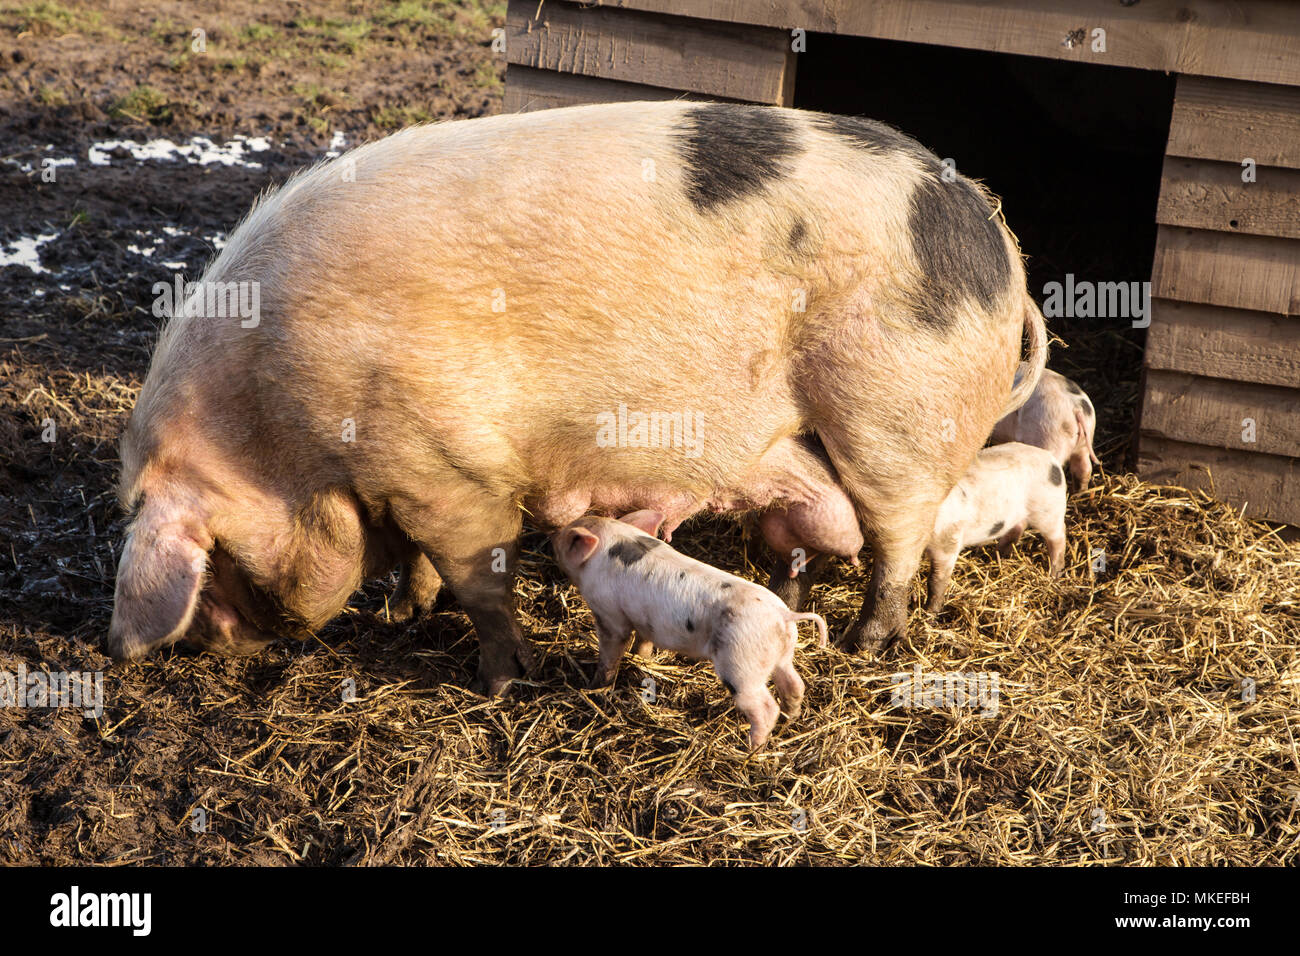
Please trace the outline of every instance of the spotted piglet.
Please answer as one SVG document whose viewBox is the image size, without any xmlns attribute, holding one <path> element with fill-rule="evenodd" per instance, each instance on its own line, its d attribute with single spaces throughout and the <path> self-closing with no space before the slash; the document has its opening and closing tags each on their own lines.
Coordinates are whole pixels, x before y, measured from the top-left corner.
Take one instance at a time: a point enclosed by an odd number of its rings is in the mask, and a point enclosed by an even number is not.
<svg viewBox="0 0 1300 956">
<path fill-rule="evenodd" d="M 1064 473 L 1053 455 L 1047 450 L 1017 442 L 986 447 L 946 498 L 939 511 L 927 553 L 931 563 L 928 606 L 931 611 L 939 611 L 958 555 L 965 548 L 997 542 L 1004 555 L 1027 527 L 1042 533 L 1047 547 L 1052 577 L 1060 576 L 1064 566 L 1066 494 Z"/>
<path fill-rule="evenodd" d="M 1093 464 L 1101 464 L 1093 449 L 1096 420 L 1095 409 L 1083 389 L 1072 380 L 1049 369 L 1045 369 L 1037 387 L 1022 407 L 1006 416 L 997 423 L 990 439 L 992 443 L 1020 442 L 1042 448 L 1052 453 L 1058 463 L 1068 468 L 1083 490 L 1089 485 Z M 1023 368 L 1017 375 L 1017 382 L 1023 373 Z"/>
<path fill-rule="evenodd" d="M 750 724 L 749 747 L 755 751 L 765 743 L 782 709 L 791 718 L 799 713 L 806 686 L 793 666 L 798 621 L 815 621 L 823 647 L 827 642 L 827 626 L 819 614 L 791 612 L 772 591 L 681 554 L 655 537 L 664 517 L 655 511 L 637 511 L 618 520 L 588 516 L 574 522 L 552 536 L 558 564 L 579 589 L 594 613 L 600 645 L 599 664 L 590 686 L 599 687 L 611 684 L 636 631 L 638 656 L 648 656 L 652 645 L 698 659 L 709 659 Z M 780 709 L 766 685 L 771 678 L 781 699 Z"/>
</svg>

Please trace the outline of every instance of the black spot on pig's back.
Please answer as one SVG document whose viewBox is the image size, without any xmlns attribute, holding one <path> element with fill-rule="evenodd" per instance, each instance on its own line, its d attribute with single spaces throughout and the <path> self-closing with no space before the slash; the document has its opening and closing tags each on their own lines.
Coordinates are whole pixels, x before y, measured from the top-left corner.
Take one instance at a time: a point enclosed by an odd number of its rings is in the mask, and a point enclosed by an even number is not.
<svg viewBox="0 0 1300 956">
<path fill-rule="evenodd" d="M 913 312 L 918 322 L 940 333 L 951 325 L 958 304 L 970 297 L 988 310 L 1011 281 L 1012 266 L 994 210 L 984 193 L 973 183 L 958 174 L 950 183 L 943 179 L 944 167 L 935 155 L 911 137 L 883 123 L 864 118 L 823 114 L 812 120 L 814 126 L 845 139 L 853 146 L 869 151 L 904 153 L 919 164 L 922 174 L 911 194 L 908 225 L 914 254 L 921 269 L 922 286 Z"/>
<path fill-rule="evenodd" d="M 938 332 L 946 331 L 954 320 L 957 307 L 967 298 L 989 310 L 1009 286 L 1013 274 L 1008 251 L 993 207 L 976 185 L 958 175 L 952 182 L 945 182 L 937 166 L 933 175 L 924 176 L 915 185 L 910 199 L 909 228 L 914 254 L 921 271 L 921 285 L 914 313 L 919 322 Z"/>
<path fill-rule="evenodd" d="M 661 542 L 656 539 L 647 537 L 624 538 L 611 545 L 607 553 L 625 566 L 630 566 L 639 561 L 654 548 L 661 546 Z"/>
<path fill-rule="evenodd" d="M 799 150 L 796 123 L 780 109 L 726 104 L 707 104 L 692 108 L 685 115 L 679 134 L 678 148 L 686 168 L 686 185 L 688 196 L 698 211 L 705 212 L 730 201 L 755 194 L 786 175 L 788 170 L 787 160 Z"/>
<path fill-rule="evenodd" d="M 920 159 L 928 165 L 936 165 L 936 158 L 917 141 L 899 130 L 884 123 L 863 117 L 828 114 L 818 114 L 811 120 L 814 126 L 828 133 L 844 138 L 855 147 L 869 150 L 905 152 Z"/>
<path fill-rule="evenodd" d="M 791 248 L 797 250 L 803 242 L 807 234 L 807 229 L 805 223 L 801 220 L 796 220 L 791 227 L 789 234 L 788 241 Z"/>
<path fill-rule="evenodd" d="M 1063 472 L 1060 466 L 1056 464 L 1052 464 L 1048 474 L 1048 481 L 1054 486 L 1059 486 L 1063 484 L 1064 480 Z"/>
</svg>

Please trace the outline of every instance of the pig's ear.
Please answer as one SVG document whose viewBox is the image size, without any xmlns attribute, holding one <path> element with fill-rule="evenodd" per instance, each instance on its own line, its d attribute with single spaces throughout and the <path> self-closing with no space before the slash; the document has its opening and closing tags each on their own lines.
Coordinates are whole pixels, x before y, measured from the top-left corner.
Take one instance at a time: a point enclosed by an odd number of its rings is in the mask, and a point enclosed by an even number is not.
<svg viewBox="0 0 1300 956">
<path fill-rule="evenodd" d="M 560 537 L 560 547 L 567 562 L 578 568 L 587 562 L 599 547 L 600 541 L 598 536 L 586 528 L 577 527 L 567 529 Z"/>
<path fill-rule="evenodd" d="M 142 657 L 155 647 L 175 642 L 186 632 L 193 618 L 206 567 L 206 551 L 182 523 L 169 522 L 155 514 L 151 514 L 147 511 L 136 521 L 129 534 L 117 574 L 114 609 L 108 637 L 108 651 L 115 660 L 128 660 Z"/>
<path fill-rule="evenodd" d="M 664 521 L 664 514 L 651 510 L 641 510 L 626 515 L 619 519 L 622 522 L 633 526 L 652 536 L 656 536 L 660 527 Z"/>
</svg>

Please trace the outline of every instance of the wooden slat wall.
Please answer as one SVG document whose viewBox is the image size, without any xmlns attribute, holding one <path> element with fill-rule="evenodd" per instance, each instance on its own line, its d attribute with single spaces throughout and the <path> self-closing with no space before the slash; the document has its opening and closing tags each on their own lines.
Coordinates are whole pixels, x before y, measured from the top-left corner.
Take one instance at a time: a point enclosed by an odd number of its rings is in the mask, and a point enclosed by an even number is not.
<svg viewBox="0 0 1300 956">
<path fill-rule="evenodd" d="M 1210 491 L 1217 497 L 1244 506 L 1246 514 L 1284 524 L 1300 525 L 1300 513 L 1296 506 L 1297 484 L 1300 480 L 1300 464 L 1293 458 L 1210 447 L 1145 436 L 1139 451 L 1138 468 L 1141 473 L 1171 484 Z"/>
<path fill-rule="evenodd" d="M 579 5 L 558 0 L 511 0 L 508 6 L 506 34 L 507 75 L 505 111 L 535 109 L 540 104 L 559 105 L 616 100 L 675 98 L 685 93 L 703 97 L 776 105 L 792 103 L 795 57 L 789 36 L 785 31 L 741 24 L 719 23 Z"/>
<path fill-rule="evenodd" d="M 1154 295 L 1177 300 L 1292 314 L 1300 313 L 1300 244 L 1290 240 L 1161 226 L 1158 231 L 1157 246 L 1152 281 Z"/>
<path fill-rule="evenodd" d="M 1163 182 L 1157 218 L 1159 223 L 1214 231 L 1300 239 L 1300 170 L 1271 167 L 1257 167 L 1255 182 L 1242 182 L 1243 167 L 1239 164 L 1166 156 L 1163 174 Z"/>
<path fill-rule="evenodd" d="M 1156 299 L 1153 304 L 1153 315 L 1158 317 L 1149 327 L 1146 346 L 1146 365 L 1148 369 L 1173 371 L 1179 370 L 1207 377 L 1292 387 L 1300 382 L 1300 320 L 1290 316 Z"/>
<path fill-rule="evenodd" d="M 1300 526 L 1300 90 L 1185 75 L 1179 78 L 1157 216 L 1159 222 L 1139 445 L 1139 470 L 1154 480 L 1213 489 L 1218 496 L 1244 506 L 1249 515 Z M 1243 182 L 1243 159 L 1254 159 L 1254 182 Z"/>
<path fill-rule="evenodd" d="M 1300 133 L 1295 118 L 1300 115 L 1300 88 L 1180 75 L 1167 151 L 1170 155 L 1239 163 L 1246 157 L 1263 166 L 1300 168 Z"/>
<path fill-rule="evenodd" d="M 933 44 L 1189 74 L 1235 78 L 1257 82 L 1300 86 L 1300 4 L 1290 0 L 1143 0 L 1126 6 L 1117 0 L 893 0 L 599 0 L 605 5 L 720 21 Z M 1097 53 L 1091 50 L 1091 31 L 1097 27 L 1106 30 L 1107 52 Z M 1069 34 L 1083 35 L 1083 42 L 1064 43 Z"/>
<path fill-rule="evenodd" d="M 503 112 L 522 112 L 594 103 L 674 99 L 710 99 L 701 95 L 658 87 L 556 72 L 513 64 L 507 66 L 507 73 Z"/>
</svg>

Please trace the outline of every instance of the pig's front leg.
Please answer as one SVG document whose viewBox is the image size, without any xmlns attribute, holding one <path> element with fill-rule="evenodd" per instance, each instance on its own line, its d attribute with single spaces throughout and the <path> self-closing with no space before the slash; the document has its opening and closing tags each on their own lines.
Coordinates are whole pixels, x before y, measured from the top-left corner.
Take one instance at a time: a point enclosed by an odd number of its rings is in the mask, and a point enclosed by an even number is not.
<svg viewBox="0 0 1300 956">
<path fill-rule="evenodd" d="M 594 689 L 613 685 L 622 659 L 632 643 L 632 627 L 624 620 L 613 620 L 597 615 L 596 620 L 599 645 L 599 661 L 589 686 Z M 644 638 L 638 644 L 638 653 L 642 646 L 649 643 Z"/>
<path fill-rule="evenodd" d="M 414 546 L 402 564 L 398 584 L 395 590 L 390 608 L 391 619 L 396 622 L 403 622 L 427 613 L 431 610 L 441 587 L 442 580 L 427 557 Z"/>
<path fill-rule="evenodd" d="M 421 498 L 394 499 L 391 506 L 397 526 L 420 547 L 473 623 L 481 651 L 475 688 L 491 697 L 502 693 L 512 680 L 534 669 L 537 657 L 523 634 L 515 611 L 513 586 L 517 565 L 522 518 L 514 500 L 488 496 L 477 483 L 454 477 L 426 487 Z"/>
</svg>

